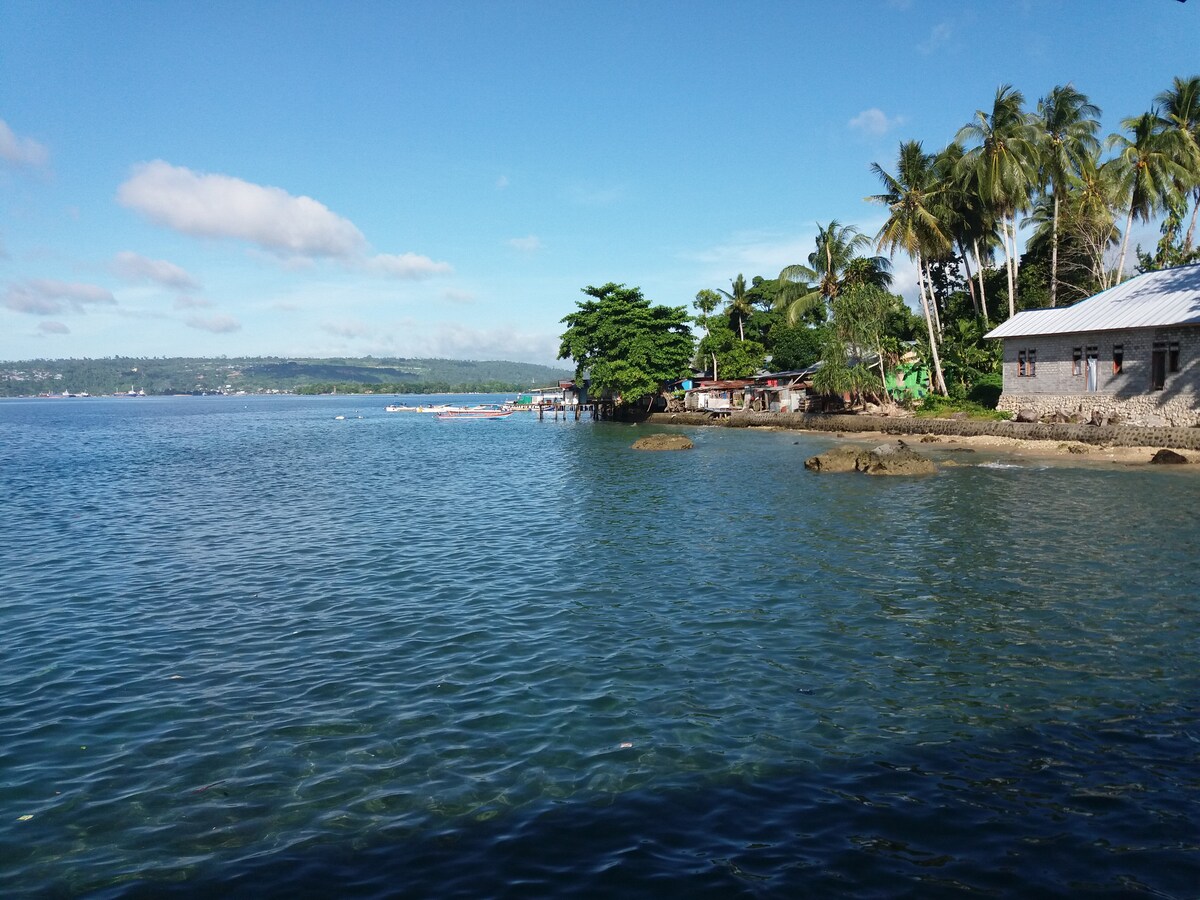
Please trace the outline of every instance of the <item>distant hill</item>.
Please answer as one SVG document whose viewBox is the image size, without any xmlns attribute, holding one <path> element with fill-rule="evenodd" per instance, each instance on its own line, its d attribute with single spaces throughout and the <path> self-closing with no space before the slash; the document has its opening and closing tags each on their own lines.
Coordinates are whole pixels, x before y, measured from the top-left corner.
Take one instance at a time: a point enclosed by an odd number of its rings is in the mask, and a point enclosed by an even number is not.
<svg viewBox="0 0 1200 900">
<path fill-rule="evenodd" d="M 574 375 L 570 370 L 517 362 L 392 358 L 338 358 L 334 359 L 259 357 L 223 358 L 143 358 L 117 357 L 100 359 L 42 359 L 0 363 L 0 396 L 26 396 L 61 392 L 99 394 L 134 391 L 155 395 L 186 393 L 279 392 L 315 393 L 330 392 L 420 393 L 513 392 L 535 386 L 547 386 Z"/>
</svg>

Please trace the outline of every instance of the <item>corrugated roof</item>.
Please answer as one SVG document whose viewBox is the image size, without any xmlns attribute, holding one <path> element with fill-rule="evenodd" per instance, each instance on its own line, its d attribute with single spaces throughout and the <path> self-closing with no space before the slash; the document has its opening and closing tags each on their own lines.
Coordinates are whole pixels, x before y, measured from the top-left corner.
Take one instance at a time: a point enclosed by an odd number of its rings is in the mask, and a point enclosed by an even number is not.
<svg viewBox="0 0 1200 900">
<path fill-rule="evenodd" d="M 1200 264 L 1142 274 L 1069 307 L 1024 310 L 984 335 L 989 338 L 1004 338 L 1190 324 L 1200 324 Z"/>
</svg>

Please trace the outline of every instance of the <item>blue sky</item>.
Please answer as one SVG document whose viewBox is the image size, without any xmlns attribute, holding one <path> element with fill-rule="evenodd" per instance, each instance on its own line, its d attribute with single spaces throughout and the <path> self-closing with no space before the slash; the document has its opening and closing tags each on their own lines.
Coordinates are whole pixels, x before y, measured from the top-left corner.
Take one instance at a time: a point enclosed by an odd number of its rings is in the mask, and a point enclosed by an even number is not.
<svg viewBox="0 0 1200 900">
<path fill-rule="evenodd" d="M 726 288 L 736 274 L 772 276 L 810 253 L 817 223 L 836 219 L 874 235 L 883 211 L 862 199 L 878 189 L 869 164 L 892 168 L 901 139 L 940 149 L 1005 82 L 1022 90 L 1031 106 L 1054 85 L 1072 82 L 1102 108 L 1105 135 L 1145 109 L 1172 78 L 1200 72 L 1200 2 L 864 0 L 860 2 L 423 2 L 0 2 L 0 359 L 130 355 L 431 356 L 554 363 L 562 324 L 586 285 L 614 281 L 638 286 L 655 303 L 689 306 L 701 288 Z M 897 259 L 897 289 L 914 294 L 911 267 Z"/>
</svg>

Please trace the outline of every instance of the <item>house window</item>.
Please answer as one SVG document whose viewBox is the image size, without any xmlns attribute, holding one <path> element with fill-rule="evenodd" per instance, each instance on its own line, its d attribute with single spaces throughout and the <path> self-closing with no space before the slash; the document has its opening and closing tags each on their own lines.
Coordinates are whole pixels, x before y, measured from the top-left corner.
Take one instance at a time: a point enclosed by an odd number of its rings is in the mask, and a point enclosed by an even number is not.
<svg viewBox="0 0 1200 900">
<path fill-rule="evenodd" d="M 1074 347 L 1072 353 L 1072 376 L 1078 376 L 1082 375 L 1083 366 L 1082 362 L 1083 356 L 1083 347 Z"/>
<path fill-rule="evenodd" d="M 1151 366 L 1151 390 L 1163 390 L 1165 385 L 1165 378 L 1168 362 L 1168 349 L 1166 343 L 1156 342 L 1152 345 Z"/>
<path fill-rule="evenodd" d="M 1034 377 L 1036 374 L 1036 350 L 1031 348 L 1028 352 L 1028 368 L 1027 373 L 1029 377 Z"/>
<path fill-rule="evenodd" d="M 1167 359 L 1168 363 L 1167 368 L 1170 373 L 1180 372 L 1180 350 L 1178 342 L 1171 342 L 1168 344 Z"/>
<path fill-rule="evenodd" d="M 1027 374 L 1027 354 L 1025 350 L 1020 350 L 1017 355 L 1018 361 L 1017 371 L 1018 377 L 1025 377 Z"/>
<path fill-rule="evenodd" d="M 1121 374 L 1123 370 L 1123 344 L 1115 344 L 1113 347 L 1113 360 L 1112 362 L 1114 375 Z"/>
</svg>

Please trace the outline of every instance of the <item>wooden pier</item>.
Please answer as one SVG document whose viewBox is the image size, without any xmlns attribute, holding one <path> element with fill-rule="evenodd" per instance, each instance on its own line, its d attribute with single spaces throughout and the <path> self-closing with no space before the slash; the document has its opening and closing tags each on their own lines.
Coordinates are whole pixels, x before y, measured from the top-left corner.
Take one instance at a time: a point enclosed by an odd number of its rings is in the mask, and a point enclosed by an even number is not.
<svg viewBox="0 0 1200 900">
<path fill-rule="evenodd" d="M 581 420 L 588 413 L 593 421 L 614 419 L 615 405 L 612 401 L 592 401 L 587 403 L 569 405 L 561 403 L 539 404 L 534 405 L 539 421 L 543 421 L 549 416 L 555 421 L 561 420 L 566 421 L 573 416 L 575 421 Z"/>
</svg>

